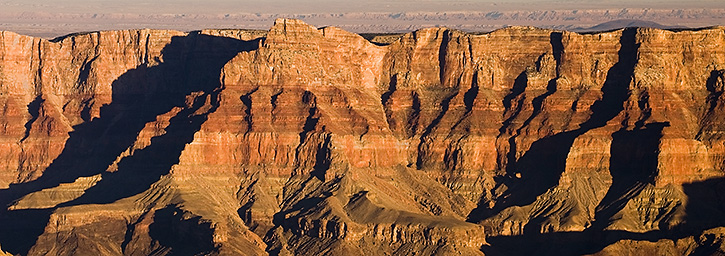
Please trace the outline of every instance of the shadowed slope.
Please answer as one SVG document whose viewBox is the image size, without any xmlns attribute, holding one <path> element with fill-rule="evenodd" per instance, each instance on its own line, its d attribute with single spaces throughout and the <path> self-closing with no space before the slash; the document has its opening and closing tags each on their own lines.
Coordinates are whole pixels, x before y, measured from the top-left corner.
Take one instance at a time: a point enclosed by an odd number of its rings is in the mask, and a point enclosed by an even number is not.
<svg viewBox="0 0 725 256">
<path fill-rule="evenodd" d="M 162 50 L 163 62 L 156 66 L 142 65 L 120 76 L 113 84 L 113 102 L 101 108 L 101 117 L 75 127 L 62 152 L 37 180 L 20 184 L 12 184 L 9 189 L 0 190 L 0 203 L 5 206 L 31 193 L 74 181 L 78 178 L 102 174 L 103 179 L 78 199 L 61 204 L 57 207 L 84 204 L 108 203 L 143 192 L 162 175 L 166 174 L 174 164 L 178 163 L 181 152 L 205 120 L 206 115 L 214 111 L 217 94 L 222 88 L 218 78 L 223 65 L 241 51 L 253 50 L 259 44 L 255 41 L 249 42 L 228 38 L 193 33 L 182 37 L 176 37 Z M 43 229 L 54 209 L 26 210 L 7 210 L 0 209 L 0 226 L 6 227 L 13 232 L 1 232 L 0 243 L 9 252 L 26 254 Z M 107 169 L 121 153 L 132 147 L 139 133 L 147 123 L 155 120 L 157 116 L 168 112 L 175 108 L 183 109 L 171 119 L 164 135 L 153 138 L 149 146 L 122 160 L 116 172 L 106 173 Z M 206 101 L 212 104 L 203 109 Z M 193 101 L 188 104 L 189 96 Z M 31 212 L 39 214 L 26 215 Z"/>
<path fill-rule="evenodd" d="M 685 211 L 686 215 L 683 224 L 671 230 L 660 230 L 641 233 L 624 231 L 602 230 L 600 224 L 581 232 L 528 233 L 523 235 L 491 237 L 486 239 L 491 244 L 481 249 L 488 255 L 580 255 L 596 253 L 602 251 L 605 247 L 621 241 L 642 241 L 657 242 L 661 240 L 670 240 L 675 241 L 673 246 L 677 246 L 677 240 L 693 236 L 705 238 L 696 242 L 702 246 L 695 248 L 688 248 L 684 250 L 691 255 L 719 255 L 720 251 L 713 234 L 707 234 L 707 230 L 716 227 L 722 227 L 725 223 L 722 217 L 725 212 L 725 196 L 725 179 L 721 178 L 707 180 L 683 185 L 684 191 L 688 198 L 688 204 Z M 659 129 L 656 125 L 653 129 Z"/>
<path fill-rule="evenodd" d="M 507 175 L 501 183 L 508 186 L 506 192 L 502 195 L 493 209 L 486 209 L 487 206 L 479 204 L 478 208 L 473 210 L 469 216 L 469 221 L 476 222 L 494 215 L 502 210 L 511 206 L 520 206 L 532 203 L 537 197 L 556 185 L 566 166 L 566 160 L 572 145 L 577 137 L 593 129 L 604 126 L 624 109 L 623 105 L 629 94 L 629 87 L 636 62 L 638 46 L 635 42 L 636 29 L 625 29 L 620 39 L 619 61 L 608 71 L 606 80 L 601 90 L 603 94 L 601 99 L 596 101 L 591 107 L 592 113 L 588 120 L 581 124 L 579 129 L 560 133 L 541 139 L 533 143 L 523 156 L 517 160 L 510 154 L 509 164 L 507 166 Z M 512 152 L 516 149 L 514 140 L 510 140 Z M 561 43 L 552 43 L 555 52 Z M 555 87 L 548 90 L 553 92 Z"/>
</svg>

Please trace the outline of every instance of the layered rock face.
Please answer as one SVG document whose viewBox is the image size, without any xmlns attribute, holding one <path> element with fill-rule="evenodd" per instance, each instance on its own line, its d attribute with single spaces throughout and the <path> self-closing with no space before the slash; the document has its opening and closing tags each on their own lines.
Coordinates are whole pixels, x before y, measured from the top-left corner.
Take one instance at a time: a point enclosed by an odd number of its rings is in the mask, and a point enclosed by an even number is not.
<svg viewBox="0 0 725 256">
<path fill-rule="evenodd" d="M 722 27 L 683 31 L 633 29 L 587 34 L 515 26 L 478 36 L 438 27 L 409 33 L 389 45 L 378 46 L 357 35 L 333 27 L 315 28 L 296 20 L 279 19 L 269 31 L 208 30 L 189 33 L 151 30 L 111 31 L 72 35 L 50 41 L 4 32 L 0 41 L 0 168 L 0 250 L 21 255 L 54 254 L 145 255 L 182 254 L 271 255 L 426 255 L 650 253 L 688 254 L 725 252 L 723 170 L 725 151 L 722 90 L 725 83 L 725 31 Z"/>
</svg>

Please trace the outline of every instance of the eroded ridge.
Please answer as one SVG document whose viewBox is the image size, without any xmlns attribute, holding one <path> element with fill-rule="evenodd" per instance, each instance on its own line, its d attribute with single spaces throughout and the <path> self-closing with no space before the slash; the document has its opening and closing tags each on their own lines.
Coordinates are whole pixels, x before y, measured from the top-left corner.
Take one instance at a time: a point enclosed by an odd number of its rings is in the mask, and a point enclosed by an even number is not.
<svg viewBox="0 0 725 256">
<path fill-rule="evenodd" d="M 209 30 L 188 33 L 156 30 L 109 31 L 70 35 L 50 41 L 3 32 L 0 36 L 0 151 L 0 245 L 5 252 L 24 255 L 51 254 L 146 255 L 187 254 L 271 255 L 491 254 L 604 254 L 621 252 L 687 254 L 723 252 L 725 198 L 722 191 L 724 144 L 722 134 L 725 34 L 722 27 L 673 31 L 637 28 L 587 34 L 522 27 L 513 27 L 476 35 L 444 28 L 431 28 L 409 33 L 386 45 L 373 44 L 360 36 L 334 27 L 316 28 L 294 19 L 278 19 L 269 31 Z"/>
</svg>

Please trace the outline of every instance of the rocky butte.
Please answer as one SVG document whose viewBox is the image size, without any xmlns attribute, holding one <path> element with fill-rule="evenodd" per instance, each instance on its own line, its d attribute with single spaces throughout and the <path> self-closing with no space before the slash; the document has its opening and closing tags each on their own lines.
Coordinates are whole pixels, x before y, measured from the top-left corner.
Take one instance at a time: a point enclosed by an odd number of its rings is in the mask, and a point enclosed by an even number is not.
<svg viewBox="0 0 725 256">
<path fill-rule="evenodd" d="M 704 255 L 725 253 L 725 27 L 690 30 L 626 29 L 586 34 L 515 26 L 483 34 L 470 34 L 444 28 L 429 28 L 410 33 L 387 45 L 376 45 L 358 35 L 332 27 L 316 28 L 296 20 L 278 19 L 269 31 L 211 30 L 189 32 L 150 30 L 109 31 L 74 34 L 48 41 L 7 32 L 0 33 L 0 204 L 0 251 L 13 255 L 208 255 L 577 255 L 581 254 Z"/>
</svg>

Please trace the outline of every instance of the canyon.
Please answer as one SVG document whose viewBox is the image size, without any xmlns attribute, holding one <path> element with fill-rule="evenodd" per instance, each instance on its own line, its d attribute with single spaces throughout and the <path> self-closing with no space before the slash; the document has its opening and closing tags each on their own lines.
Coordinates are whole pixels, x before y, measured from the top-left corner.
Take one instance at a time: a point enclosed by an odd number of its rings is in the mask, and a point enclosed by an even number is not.
<svg viewBox="0 0 725 256">
<path fill-rule="evenodd" d="M 725 253 L 725 96 L 725 27 L 682 29 L 627 28 L 612 31 L 583 33 L 528 27 L 512 27 L 476 34 L 440 27 L 422 29 L 379 42 L 335 27 L 316 28 L 296 19 L 277 19 L 269 30 L 212 29 L 189 32 L 144 29 L 76 33 L 50 40 L 0 31 L 0 255 L 422 255 L 532 255 L 633 254 L 708 255 Z"/>
</svg>

